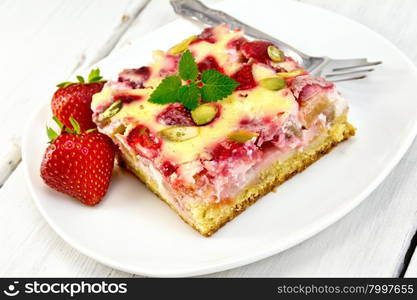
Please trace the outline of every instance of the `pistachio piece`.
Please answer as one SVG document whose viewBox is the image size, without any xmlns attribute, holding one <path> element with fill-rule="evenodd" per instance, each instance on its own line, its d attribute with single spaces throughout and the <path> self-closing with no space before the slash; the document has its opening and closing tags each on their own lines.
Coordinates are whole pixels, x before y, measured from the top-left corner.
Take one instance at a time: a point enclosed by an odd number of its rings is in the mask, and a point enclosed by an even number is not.
<svg viewBox="0 0 417 300">
<path fill-rule="evenodd" d="M 283 78 L 290 78 L 298 76 L 306 72 L 302 69 L 295 69 L 295 70 L 288 72 L 279 72 L 275 74 Z"/>
<path fill-rule="evenodd" d="M 268 55 L 273 62 L 281 62 L 284 60 L 285 56 L 283 52 L 275 46 L 271 45 L 269 47 L 268 45 L 267 51 Z"/>
<path fill-rule="evenodd" d="M 207 103 L 199 106 L 191 112 L 191 115 L 194 122 L 198 125 L 203 125 L 208 123 L 212 121 L 215 117 L 217 113 L 217 107 L 209 103 Z"/>
<path fill-rule="evenodd" d="M 171 141 L 180 142 L 188 140 L 195 137 L 199 134 L 199 128 L 195 126 L 174 126 L 162 130 L 160 133 L 163 137 Z"/>
<path fill-rule="evenodd" d="M 244 143 L 252 139 L 253 138 L 258 136 L 258 134 L 245 130 L 238 130 L 233 132 L 228 135 L 228 139 L 231 141 L 237 142 Z"/>
<path fill-rule="evenodd" d="M 196 35 L 193 35 L 174 46 L 169 49 L 169 53 L 174 55 L 179 54 L 183 52 L 188 48 L 189 44 L 198 38 Z"/>
<path fill-rule="evenodd" d="M 259 82 L 260 86 L 261 86 L 269 90 L 279 90 L 285 87 L 286 87 L 286 82 L 283 78 L 279 77 L 273 77 L 271 78 L 265 78 L 260 80 Z"/>
<path fill-rule="evenodd" d="M 117 114 L 121 109 L 122 108 L 122 104 L 121 100 L 120 100 L 113 102 L 105 111 L 101 113 L 101 118 L 102 120 L 110 118 Z"/>
</svg>

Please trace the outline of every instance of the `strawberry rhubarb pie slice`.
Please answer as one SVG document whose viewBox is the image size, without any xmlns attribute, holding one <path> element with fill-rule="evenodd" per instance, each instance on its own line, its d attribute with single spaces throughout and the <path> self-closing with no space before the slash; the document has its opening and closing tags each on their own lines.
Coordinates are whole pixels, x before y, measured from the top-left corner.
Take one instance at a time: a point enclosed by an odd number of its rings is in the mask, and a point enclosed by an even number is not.
<svg viewBox="0 0 417 300">
<path fill-rule="evenodd" d="M 205 29 L 200 35 L 190 37 L 167 51 L 154 51 L 154 63 L 149 66 L 123 70 L 116 81 L 108 81 L 101 92 L 93 96 L 92 106 L 94 122 L 98 125 L 99 131 L 109 136 L 119 148 L 121 158 L 125 165 L 158 196 L 174 209 L 182 219 L 205 236 L 209 236 L 261 197 L 320 158 L 340 142 L 354 135 L 355 129 L 347 120 L 348 106 L 333 84 L 322 78 L 312 76 L 290 57 L 286 56 L 278 47 L 267 41 L 247 41 L 240 30 L 231 30 L 225 25 Z"/>
</svg>

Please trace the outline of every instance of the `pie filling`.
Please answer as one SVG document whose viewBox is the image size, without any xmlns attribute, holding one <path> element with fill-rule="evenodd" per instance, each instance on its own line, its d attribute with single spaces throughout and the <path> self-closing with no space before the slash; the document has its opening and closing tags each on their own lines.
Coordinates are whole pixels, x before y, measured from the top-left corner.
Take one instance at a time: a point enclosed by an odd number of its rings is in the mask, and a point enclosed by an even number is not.
<svg viewBox="0 0 417 300">
<path fill-rule="evenodd" d="M 268 55 L 267 49 L 272 43 L 261 41 L 247 41 L 240 30 L 230 30 L 226 25 L 208 28 L 198 36 L 192 38 L 188 46 L 200 70 L 215 69 L 233 78 L 240 84 L 232 95 L 220 101 L 208 104 L 214 106 L 217 115 L 206 125 L 196 125 L 189 110 L 179 103 L 162 105 L 148 102 L 149 96 L 162 79 L 178 72 L 178 63 L 181 55 L 172 52 L 155 51 L 153 64 L 135 69 L 122 70 L 117 80 L 108 82 L 101 93 L 95 95 L 92 102 L 93 117 L 100 131 L 110 136 L 122 150 L 123 156 L 142 169 L 158 184 L 160 189 L 179 209 L 184 210 L 183 204 L 192 201 L 202 201 L 216 203 L 228 203 L 246 186 L 257 181 L 260 171 L 277 161 L 284 160 L 292 154 L 305 149 L 316 139 L 326 134 L 336 118 L 347 114 L 347 104 L 336 90 L 333 84 L 323 79 L 311 76 L 289 57 L 284 56 L 280 62 L 274 61 Z M 159 133 L 163 130 L 175 126 L 198 128 L 194 137 L 181 141 L 167 140 Z M 278 75 L 285 79 L 286 86 L 278 90 L 266 88 L 262 81 Z M 115 105 L 119 106 L 116 114 L 106 118 L 105 112 Z"/>
</svg>

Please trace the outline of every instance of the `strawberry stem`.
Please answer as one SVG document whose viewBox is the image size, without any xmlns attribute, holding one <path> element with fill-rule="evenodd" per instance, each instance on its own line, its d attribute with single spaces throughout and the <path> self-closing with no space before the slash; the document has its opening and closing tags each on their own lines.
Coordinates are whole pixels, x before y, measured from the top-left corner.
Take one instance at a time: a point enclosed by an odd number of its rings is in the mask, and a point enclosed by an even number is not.
<svg viewBox="0 0 417 300">
<path fill-rule="evenodd" d="M 61 132 L 64 126 L 64 124 L 55 116 L 53 116 L 53 120 L 54 120 L 61 130 Z"/>
<path fill-rule="evenodd" d="M 88 82 L 90 83 L 97 82 L 101 81 L 103 77 L 100 75 L 100 71 L 98 67 L 97 69 L 92 69 L 89 75 L 88 76 Z"/>
<path fill-rule="evenodd" d="M 58 134 L 51 128 L 47 126 L 46 125 L 46 130 L 48 138 L 49 138 L 51 144 L 58 136 Z"/>
<path fill-rule="evenodd" d="M 56 85 L 58 88 L 64 88 L 69 86 L 75 83 L 71 82 L 65 81 L 67 82 L 62 82 Z"/>
<path fill-rule="evenodd" d="M 81 132 L 79 123 L 71 116 L 69 119 L 70 122 L 73 128 L 73 133 L 78 134 L 82 133 Z"/>
<path fill-rule="evenodd" d="M 79 75 L 76 76 L 76 77 L 79 82 L 81 83 L 85 83 L 85 81 L 83 77 Z"/>
<path fill-rule="evenodd" d="M 93 132 L 97 130 L 96 128 L 92 128 L 85 131 L 85 133 L 88 133 L 86 134 Z"/>
<path fill-rule="evenodd" d="M 71 134 L 75 134 L 75 132 L 69 128 L 67 127 L 65 127 L 64 130 L 65 132 Z"/>
<path fill-rule="evenodd" d="M 95 83 L 105 81 L 101 75 L 100 76 L 100 72 L 99 68 L 97 68 L 91 70 L 88 76 L 88 80 L 87 83 Z M 77 83 L 78 82 L 74 82 L 67 81 L 63 82 L 62 82 L 56 85 L 59 88 L 64 88 Z M 79 83 L 83 84 L 86 83 L 86 82 L 83 76 L 77 75 L 76 77 Z"/>
</svg>

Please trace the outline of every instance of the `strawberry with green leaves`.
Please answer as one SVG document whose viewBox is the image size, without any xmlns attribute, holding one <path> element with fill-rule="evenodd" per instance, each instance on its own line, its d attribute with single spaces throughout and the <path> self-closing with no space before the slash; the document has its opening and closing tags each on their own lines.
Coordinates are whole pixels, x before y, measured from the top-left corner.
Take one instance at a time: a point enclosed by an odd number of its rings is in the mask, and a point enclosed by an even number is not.
<svg viewBox="0 0 417 300">
<path fill-rule="evenodd" d="M 105 195 L 108 188 L 114 163 L 115 151 L 115 147 L 110 138 L 93 129 L 82 132 L 80 128 L 80 124 L 71 117 L 69 119 L 72 129 L 68 128 L 55 117 L 54 118 L 61 130 L 61 134 L 56 133 L 53 129 L 47 127 L 47 133 L 51 141 L 45 152 L 40 171 L 42 178 L 47 185 L 56 190 L 78 199 L 83 203 L 90 206 L 97 205 Z"/>
<path fill-rule="evenodd" d="M 97 126 L 92 122 L 92 116 L 91 103 L 93 95 L 101 91 L 105 82 L 100 75 L 100 69 L 93 69 L 90 73 L 88 77 L 87 83 L 82 76 L 77 76 L 78 82 L 63 82 L 57 85 L 58 89 L 54 94 L 51 101 L 51 106 L 53 114 L 62 123 L 68 128 L 74 129 L 70 121 L 70 117 L 72 117 L 78 121 L 80 126 L 81 132 Z"/>
</svg>

